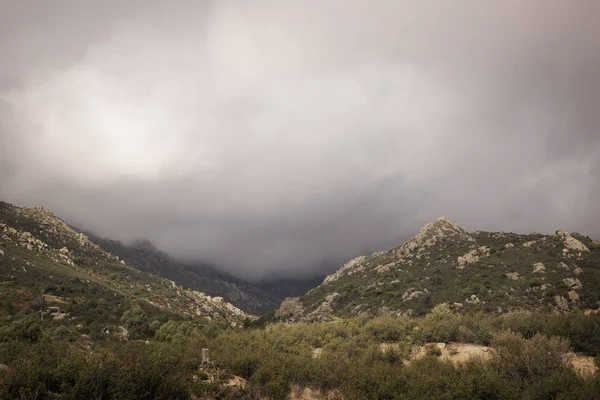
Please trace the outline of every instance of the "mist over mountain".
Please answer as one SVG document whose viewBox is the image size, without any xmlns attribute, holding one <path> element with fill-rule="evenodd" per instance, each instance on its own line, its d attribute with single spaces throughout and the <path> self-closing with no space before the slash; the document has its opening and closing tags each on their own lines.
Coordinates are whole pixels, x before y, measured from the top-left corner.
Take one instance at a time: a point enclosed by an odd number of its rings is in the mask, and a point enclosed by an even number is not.
<svg viewBox="0 0 600 400">
<path fill-rule="evenodd" d="M 0 198 L 23 206 L 44 205 L 76 227 L 125 243 L 143 237 L 178 260 L 201 260 L 249 281 L 275 274 L 283 278 L 323 275 L 323 260 L 345 260 L 364 251 L 394 248 L 405 241 L 424 224 L 442 214 L 464 226 L 494 231 L 553 233 L 558 228 L 599 238 L 600 154 L 600 52 L 598 23 L 600 4 L 594 1 L 505 1 L 475 5 L 472 1 L 311 1 L 298 3 L 270 1 L 113 1 L 55 2 L 0 1 Z"/>
</svg>

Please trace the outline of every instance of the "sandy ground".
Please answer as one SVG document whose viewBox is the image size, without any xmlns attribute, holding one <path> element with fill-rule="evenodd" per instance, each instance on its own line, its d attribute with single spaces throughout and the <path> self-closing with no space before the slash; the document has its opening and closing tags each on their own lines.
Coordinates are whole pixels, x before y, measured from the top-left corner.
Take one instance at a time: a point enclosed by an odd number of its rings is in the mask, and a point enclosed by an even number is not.
<svg viewBox="0 0 600 400">
<path fill-rule="evenodd" d="M 484 361 L 491 359 L 492 349 L 488 347 L 480 345 L 465 343 L 452 343 L 448 344 L 442 343 L 435 343 L 435 346 L 440 350 L 441 354 L 439 358 L 444 361 L 447 361 L 455 365 L 469 361 L 478 359 Z M 412 361 L 423 358 L 427 355 L 427 346 L 414 346 L 408 359 L 405 363 L 408 364 Z M 383 344 L 380 346 L 383 350 L 389 348 L 393 348 L 393 344 Z"/>
</svg>

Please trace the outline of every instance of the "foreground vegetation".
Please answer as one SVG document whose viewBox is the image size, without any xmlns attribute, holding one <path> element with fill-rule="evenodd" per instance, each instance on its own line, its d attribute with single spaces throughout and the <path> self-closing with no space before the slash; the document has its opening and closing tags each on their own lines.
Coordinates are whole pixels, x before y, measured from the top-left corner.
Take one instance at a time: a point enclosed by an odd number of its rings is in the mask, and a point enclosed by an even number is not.
<svg viewBox="0 0 600 400">
<path fill-rule="evenodd" d="M 72 399 L 171 399 L 206 398 L 288 398 L 294 387 L 309 387 L 333 398 L 364 399 L 594 399 L 600 392 L 600 377 L 580 377 L 563 359 L 569 349 L 599 358 L 600 354 L 600 315 L 585 316 L 580 310 L 558 315 L 521 312 L 500 315 L 484 314 L 459 315 L 444 306 L 438 306 L 422 318 L 397 317 L 359 318 L 308 324 L 285 324 L 218 330 L 186 321 L 170 321 L 153 330 L 138 330 L 138 340 L 118 341 L 111 336 L 91 341 L 62 325 L 61 321 L 52 321 L 55 326 L 42 325 L 31 315 L 25 315 L 0 330 L 0 363 L 6 364 L 0 371 L 0 398 L 35 399 L 47 398 Z M 441 361 L 433 346 L 426 357 L 406 363 L 413 346 L 432 342 L 463 342 L 492 346 L 494 355 L 487 361 L 474 359 L 457 366 Z M 228 372 L 248 379 L 249 385 L 244 389 L 227 388 Z M 125 315 L 125 321 L 132 330 L 133 324 L 144 323 L 144 314 L 137 311 Z M 201 367 L 201 348 L 211 349 L 213 365 Z M 383 351 L 381 343 L 396 343 Z"/>
</svg>

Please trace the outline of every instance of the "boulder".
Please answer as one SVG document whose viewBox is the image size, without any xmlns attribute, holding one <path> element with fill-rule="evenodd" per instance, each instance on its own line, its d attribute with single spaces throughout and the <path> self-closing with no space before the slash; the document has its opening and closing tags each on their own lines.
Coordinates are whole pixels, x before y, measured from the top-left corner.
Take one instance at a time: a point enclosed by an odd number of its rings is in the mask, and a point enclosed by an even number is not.
<svg viewBox="0 0 600 400">
<path fill-rule="evenodd" d="M 506 273 L 505 275 L 508 279 L 513 280 L 515 281 L 519 279 L 519 273 L 517 272 L 513 272 L 511 273 Z"/>
<path fill-rule="evenodd" d="M 576 290 L 581 289 L 583 286 L 579 279 L 575 278 L 566 278 L 562 281 L 570 288 Z"/>
<path fill-rule="evenodd" d="M 545 267 L 543 263 L 539 262 L 534 264 L 533 265 L 533 273 L 545 273 Z"/>
<path fill-rule="evenodd" d="M 568 295 L 571 301 L 576 302 L 580 300 L 578 293 L 572 290 L 568 292 Z"/>
<path fill-rule="evenodd" d="M 558 309 L 561 310 L 565 311 L 568 310 L 569 306 L 567 300 L 562 296 L 557 295 L 554 299 Z"/>
</svg>

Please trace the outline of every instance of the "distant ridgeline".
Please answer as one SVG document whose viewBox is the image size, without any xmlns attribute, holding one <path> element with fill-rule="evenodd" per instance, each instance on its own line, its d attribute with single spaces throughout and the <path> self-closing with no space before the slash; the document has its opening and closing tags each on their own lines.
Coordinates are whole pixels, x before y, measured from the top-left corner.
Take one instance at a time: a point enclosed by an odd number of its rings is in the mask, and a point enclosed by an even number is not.
<svg viewBox="0 0 600 400">
<path fill-rule="evenodd" d="M 106 251 L 118 257 L 136 269 L 167 278 L 188 289 L 201 291 L 209 295 L 222 297 L 246 312 L 253 314 L 260 314 L 275 309 L 281 301 L 265 291 L 250 283 L 232 276 L 209 265 L 197 263 L 193 264 L 185 264 L 160 251 L 150 242 L 146 240 L 141 240 L 130 245 L 126 245 L 118 241 L 101 238 L 86 232 L 90 240 Z"/>
<path fill-rule="evenodd" d="M 394 314 L 399 315 L 428 313 L 436 304 L 446 303 L 457 312 L 473 311 L 496 312 L 500 313 L 522 309 L 541 310 L 597 309 L 600 305 L 600 243 L 581 234 L 558 231 L 553 235 L 468 231 L 443 217 L 423 227 L 416 237 L 397 248 L 353 259 L 303 296 L 284 300 L 274 316 L 282 319 L 302 321 L 325 320 L 335 317 Z"/>
</svg>

